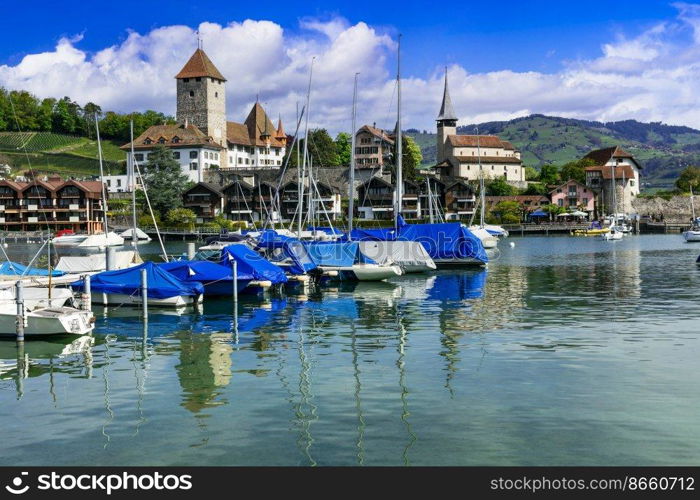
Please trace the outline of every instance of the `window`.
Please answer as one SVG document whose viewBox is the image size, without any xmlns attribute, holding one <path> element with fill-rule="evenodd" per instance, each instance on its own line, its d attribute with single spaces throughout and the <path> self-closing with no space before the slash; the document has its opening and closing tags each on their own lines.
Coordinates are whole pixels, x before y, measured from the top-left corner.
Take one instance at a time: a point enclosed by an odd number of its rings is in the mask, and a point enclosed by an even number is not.
<svg viewBox="0 0 700 500">
<path fill-rule="evenodd" d="M 630 187 L 634 187 L 635 186 L 635 182 L 634 180 L 630 180 Z"/>
<path fill-rule="evenodd" d="M 215 92 L 215 98 L 218 98 L 218 92 Z"/>
<path fill-rule="evenodd" d="M 190 159 L 194 159 L 198 158 L 198 152 L 196 151 L 190 151 L 189 155 Z"/>
<path fill-rule="evenodd" d="M 201 78 L 200 77 L 196 77 L 198 78 L 195 78 L 196 83 L 197 82 L 201 82 Z"/>
<path fill-rule="evenodd" d="M 149 138 L 147 138 L 144 140 L 144 144 L 148 144 L 146 145 L 152 144 L 153 141 Z"/>
<path fill-rule="evenodd" d="M 173 152 L 173 157 L 174 159 L 178 159 L 179 161 L 180 157 L 180 152 Z"/>
<path fill-rule="evenodd" d="M 559 199 L 558 202 L 558 206 L 563 207 L 563 199 Z"/>
<path fill-rule="evenodd" d="M 196 162 L 191 162 L 190 165 L 190 170 L 193 171 L 198 169 L 198 163 Z"/>
<path fill-rule="evenodd" d="M 246 157 L 245 162 L 246 165 L 249 164 L 249 159 L 247 158 Z"/>
<path fill-rule="evenodd" d="M 205 159 L 209 159 L 209 152 L 207 151 L 204 152 L 204 157 Z"/>
<path fill-rule="evenodd" d="M 238 164 L 242 164 L 242 158 L 240 157 L 238 157 Z"/>
<path fill-rule="evenodd" d="M 166 141 L 165 140 L 162 136 L 161 138 L 159 138 L 157 142 L 160 144 L 165 144 Z"/>
<path fill-rule="evenodd" d="M 117 187 L 121 187 L 122 183 L 121 179 L 117 179 Z"/>
<path fill-rule="evenodd" d="M 582 198 L 582 202 L 584 206 L 587 206 L 588 204 L 588 198 Z"/>
<path fill-rule="evenodd" d="M 137 161 L 143 161 L 143 154 L 137 153 L 138 154 L 134 154 L 134 159 Z"/>
<path fill-rule="evenodd" d="M 277 163 L 278 166 L 282 164 L 281 160 L 278 160 Z"/>
<path fill-rule="evenodd" d="M 107 179 L 106 182 L 108 187 L 111 187 L 111 180 Z"/>
<path fill-rule="evenodd" d="M 209 163 L 205 163 L 204 166 L 205 169 L 208 169 L 209 167 Z"/>
<path fill-rule="evenodd" d="M 492 164 L 492 170 L 494 170 L 494 166 Z"/>
<path fill-rule="evenodd" d="M 189 82 L 189 78 L 185 78 L 184 80 L 183 78 L 183 82 L 187 83 Z"/>
<path fill-rule="evenodd" d="M 189 95 L 190 97 L 194 97 L 194 91 L 191 90 L 189 93 Z"/>
<path fill-rule="evenodd" d="M 178 136 L 174 136 L 172 140 L 173 141 L 171 142 L 176 144 L 181 142 L 181 140 Z"/>
<path fill-rule="evenodd" d="M 275 155 L 278 156 L 280 155 L 280 150 L 279 148 L 275 148 Z"/>
</svg>

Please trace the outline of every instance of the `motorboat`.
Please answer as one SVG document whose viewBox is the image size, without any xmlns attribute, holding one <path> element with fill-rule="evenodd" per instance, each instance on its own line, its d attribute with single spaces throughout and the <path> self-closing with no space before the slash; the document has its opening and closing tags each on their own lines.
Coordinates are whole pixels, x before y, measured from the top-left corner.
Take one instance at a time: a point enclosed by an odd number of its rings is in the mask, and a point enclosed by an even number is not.
<svg viewBox="0 0 700 500">
<path fill-rule="evenodd" d="M 91 311 L 83 310 L 70 307 L 40 307 L 32 310 L 26 307 L 26 302 L 24 316 L 25 320 L 24 331 L 24 336 L 69 335 L 87 335 L 95 328 L 93 322 L 94 318 Z M 17 308 L 16 304 L 0 303 L 0 336 L 16 336 Z"/>
<path fill-rule="evenodd" d="M 31 310 L 41 307 L 63 307 L 73 299 L 73 292 L 69 289 L 63 288 L 24 287 L 23 291 L 23 295 L 25 306 Z M 14 284 L 6 288 L 0 289 L 0 304 L 14 304 L 16 295 Z"/>
<path fill-rule="evenodd" d="M 621 240 L 624 234 L 621 229 L 616 226 L 611 226 L 608 232 L 599 235 L 599 239 L 600 238 L 607 241 L 612 241 Z"/>
<path fill-rule="evenodd" d="M 110 246 L 119 246 L 124 244 L 124 238 L 113 232 L 106 233 L 108 234 L 101 233 L 89 235 L 85 234 L 65 234 L 52 238 L 51 243 L 57 248 L 78 248 L 82 249 L 97 248 L 101 249 Z"/>
<path fill-rule="evenodd" d="M 359 241 L 358 243 L 362 254 L 381 264 L 386 263 L 395 264 L 401 267 L 404 273 L 420 273 L 435 270 L 437 266 L 424 247 L 420 242 L 398 240 L 400 241 Z"/>
<path fill-rule="evenodd" d="M 482 244 L 485 249 L 492 249 L 497 247 L 498 242 L 498 238 L 488 231 L 485 226 L 475 225 L 468 227 L 469 231 L 481 240 Z"/>
<path fill-rule="evenodd" d="M 136 227 L 135 231 L 136 237 L 137 242 L 149 242 L 152 240 L 150 236 L 140 229 Z M 135 229 L 130 228 L 118 234 L 126 241 L 133 241 L 132 233 L 133 234 Z"/>
<path fill-rule="evenodd" d="M 360 250 L 359 243 L 354 241 L 346 242 L 332 242 L 314 241 L 305 244 L 311 258 L 327 278 L 336 278 L 342 280 L 375 281 L 379 281 L 403 275 L 403 271 L 399 265 L 392 263 L 380 264 L 363 254 Z"/>
</svg>

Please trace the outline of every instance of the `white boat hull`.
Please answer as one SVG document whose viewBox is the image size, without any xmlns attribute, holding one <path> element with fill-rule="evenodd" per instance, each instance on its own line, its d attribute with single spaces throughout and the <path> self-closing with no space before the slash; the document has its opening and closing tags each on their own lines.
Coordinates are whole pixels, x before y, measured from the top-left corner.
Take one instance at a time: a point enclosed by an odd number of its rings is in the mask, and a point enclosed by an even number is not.
<svg viewBox="0 0 700 500">
<path fill-rule="evenodd" d="M 486 263 L 478 259 L 472 258 L 454 258 L 452 259 L 434 259 L 437 268 L 454 267 L 469 266 L 486 266 Z"/>
<path fill-rule="evenodd" d="M 352 270 L 358 281 L 379 281 L 398 276 L 400 276 L 404 273 L 399 265 L 382 266 L 375 264 L 356 264 L 352 266 Z"/>
<path fill-rule="evenodd" d="M 687 242 L 700 242 L 700 231 L 690 230 L 683 232 L 683 236 Z"/>
<path fill-rule="evenodd" d="M 613 241 L 620 240 L 624 237 L 622 232 L 608 232 L 610 233 L 605 233 L 600 235 L 599 237 L 604 240 L 609 241 Z"/>
<path fill-rule="evenodd" d="M 32 287 L 26 287 L 23 291 L 25 307 L 30 310 L 42 307 L 63 307 L 67 302 L 73 298 L 73 292 L 66 288 L 51 288 L 51 298 L 49 299 L 48 288 Z M 3 305 L 10 304 L 15 304 L 15 291 L 14 286 L 0 290 L 0 301 Z"/>
<path fill-rule="evenodd" d="M 481 240 L 482 244 L 485 249 L 492 249 L 497 247 L 498 242 L 498 238 L 492 235 L 485 229 L 479 226 L 472 226 L 468 228 L 470 232 L 476 236 Z"/>
<path fill-rule="evenodd" d="M 143 299 L 138 295 L 114 294 L 110 293 L 94 292 L 91 294 L 92 304 L 107 306 L 118 306 L 122 305 L 141 306 Z M 161 299 L 148 296 L 147 302 L 149 307 L 161 307 L 176 308 L 190 306 L 202 303 L 204 296 L 175 296 Z"/>
<path fill-rule="evenodd" d="M 108 246 L 118 246 L 124 244 L 124 238 L 113 232 L 106 234 L 80 235 L 69 235 L 53 238 L 52 243 L 55 247 L 60 248 L 104 248 Z"/>
<path fill-rule="evenodd" d="M 94 329 L 92 312 L 66 307 L 58 307 L 56 308 L 44 308 L 24 313 L 26 320 L 24 330 L 24 336 L 71 335 L 84 335 L 89 333 Z M 9 336 L 16 336 L 16 312 L 4 307 L 0 313 L 0 335 Z"/>
</svg>

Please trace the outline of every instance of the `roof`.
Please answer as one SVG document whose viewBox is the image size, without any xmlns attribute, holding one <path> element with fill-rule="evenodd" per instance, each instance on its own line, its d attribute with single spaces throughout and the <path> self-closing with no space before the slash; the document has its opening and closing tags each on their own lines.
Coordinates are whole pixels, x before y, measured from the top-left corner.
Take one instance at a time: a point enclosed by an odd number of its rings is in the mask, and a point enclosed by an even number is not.
<svg viewBox="0 0 700 500">
<path fill-rule="evenodd" d="M 134 140 L 134 150 L 151 149 L 158 145 L 170 147 L 205 146 L 217 149 L 221 149 L 221 147 L 197 127 L 191 124 L 168 124 L 164 125 L 155 125 L 150 127 Z M 123 150 L 129 150 L 131 147 L 131 143 L 127 143 L 119 148 Z M 163 138 L 163 143 L 157 142 Z"/>
<path fill-rule="evenodd" d="M 593 171 L 600 171 L 603 179 L 612 179 L 614 174 L 616 179 L 623 179 L 623 173 L 625 179 L 635 179 L 635 173 L 630 165 L 622 165 L 613 167 L 609 166 L 601 165 L 603 166 L 594 166 L 586 167 L 585 170 L 586 172 Z"/>
<path fill-rule="evenodd" d="M 394 188 L 393 187 L 393 186 L 394 185 L 380 177 L 372 177 L 365 182 L 360 185 L 363 187 L 365 187 L 373 183 L 377 182 L 386 186 Z"/>
<path fill-rule="evenodd" d="M 212 62 L 204 51 L 198 48 L 185 65 L 175 77 L 176 79 L 202 77 L 211 77 L 219 80 L 226 81 L 226 80 Z"/>
<path fill-rule="evenodd" d="M 447 71 L 445 71 L 445 77 L 443 99 L 442 104 L 436 121 L 451 120 L 457 121 L 457 117 L 454 111 L 451 100 L 448 87 Z"/>
<path fill-rule="evenodd" d="M 462 179 L 453 178 L 450 182 L 445 184 L 445 191 L 447 191 L 451 189 L 457 185 L 461 185 L 462 186 L 467 187 L 472 191 L 474 191 L 474 189 L 466 180 Z"/>
<path fill-rule="evenodd" d="M 190 188 L 186 190 L 184 194 L 186 194 L 195 189 L 199 187 L 202 187 L 220 196 L 224 196 L 221 189 L 218 185 L 212 183 L 204 182 L 199 182 Z"/>
<path fill-rule="evenodd" d="M 13 181 L 5 179 L 1 180 L 0 181 L 0 185 L 5 185 L 9 187 L 18 192 L 22 191 L 23 187 L 27 184 L 25 183 L 20 183 Z"/>
<path fill-rule="evenodd" d="M 515 195 L 513 196 L 485 196 L 485 200 L 488 202 L 492 202 L 496 203 L 502 201 L 514 201 L 518 202 L 531 201 L 546 201 L 548 204 L 550 201 L 548 197 L 543 195 Z"/>
<path fill-rule="evenodd" d="M 485 163 L 504 163 L 521 164 L 522 160 L 516 157 L 498 156 L 456 156 L 455 158 L 462 163 L 478 163 L 480 158 L 482 164 Z"/>
<path fill-rule="evenodd" d="M 565 187 L 572 183 L 572 182 L 579 186 L 586 188 L 587 187 L 586 185 L 579 182 L 574 179 L 570 179 L 565 182 L 555 186 L 551 189 L 548 192 L 553 193 L 556 189 L 560 189 Z"/>
<path fill-rule="evenodd" d="M 356 135 L 362 132 L 367 132 L 372 135 L 384 141 L 385 141 L 391 145 L 393 145 L 395 141 L 384 131 L 375 127 L 367 125 L 363 125 L 357 132 Z"/>
<path fill-rule="evenodd" d="M 240 179 L 238 179 L 231 182 L 224 187 L 222 189 L 223 192 L 227 192 L 230 189 L 239 186 L 243 189 L 249 190 L 250 191 L 254 191 L 254 186 Z"/>
<path fill-rule="evenodd" d="M 237 145 L 268 147 L 268 141 L 270 147 L 285 147 L 286 143 L 286 134 L 284 137 L 284 142 L 277 137 L 277 130 L 270 120 L 260 103 L 256 102 L 250 112 L 244 123 L 227 122 L 227 142 Z"/>
<path fill-rule="evenodd" d="M 491 135 L 448 135 L 448 140 L 450 145 L 460 147 L 479 147 L 494 148 L 513 149 L 511 144 L 501 140 L 499 137 Z"/>
<path fill-rule="evenodd" d="M 60 180 L 55 178 L 50 182 L 40 179 L 36 179 L 30 182 L 17 182 L 9 180 L 0 180 L 0 185 L 5 185 L 13 189 L 18 192 L 22 192 L 33 186 L 38 185 L 43 187 L 52 192 L 57 192 L 68 186 L 74 186 L 86 193 L 91 197 L 101 197 L 103 186 L 100 181 L 79 181 L 74 179 L 64 180 Z"/>
<path fill-rule="evenodd" d="M 278 125 L 276 129 L 276 133 L 275 136 L 278 140 L 282 141 L 282 140 L 286 142 L 287 138 L 286 134 L 283 127 L 281 116 L 278 119 Z"/>
<path fill-rule="evenodd" d="M 584 156 L 584 159 L 592 159 L 598 164 L 604 165 L 608 162 L 613 158 L 634 158 L 633 155 L 620 148 L 619 146 L 612 147 L 596 150 L 590 152 Z"/>
</svg>

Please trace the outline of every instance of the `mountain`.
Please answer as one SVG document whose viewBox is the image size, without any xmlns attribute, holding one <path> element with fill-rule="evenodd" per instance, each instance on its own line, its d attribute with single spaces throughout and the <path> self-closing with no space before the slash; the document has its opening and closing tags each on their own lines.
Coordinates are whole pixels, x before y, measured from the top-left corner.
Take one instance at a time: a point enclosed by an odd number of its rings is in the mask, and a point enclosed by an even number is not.
<svg viewBox="0 0 700 500">
<path fill-rule="evenodd" d="M 474 134 L 477 126 L 481 135 L 497 135 L 519 147 L 525 165 L 536 167 L 550 163 L 561 165 L 569 161 L 581 158 L 589 151 L 615 145 L 619 145 L 634 155 L 642 165 L 643 185 L 648 188 L 664 188 L 671 187 L 681 170 L 689 165 L 700 165 L 700 131 L 689 127 L 665 125 L 659 122 L 646 123 L 630 120 L 606 123 L 548 116 L 536 114 L 507 121 L 496 121 L 457 127 L 459 134 Z M 436 137 L 434 133 L 421 133 L 412 129 L 406 133 L 412 136 L 422 148 L 424 165 L 434 165 L 436 152 Z"/>
</svg>

